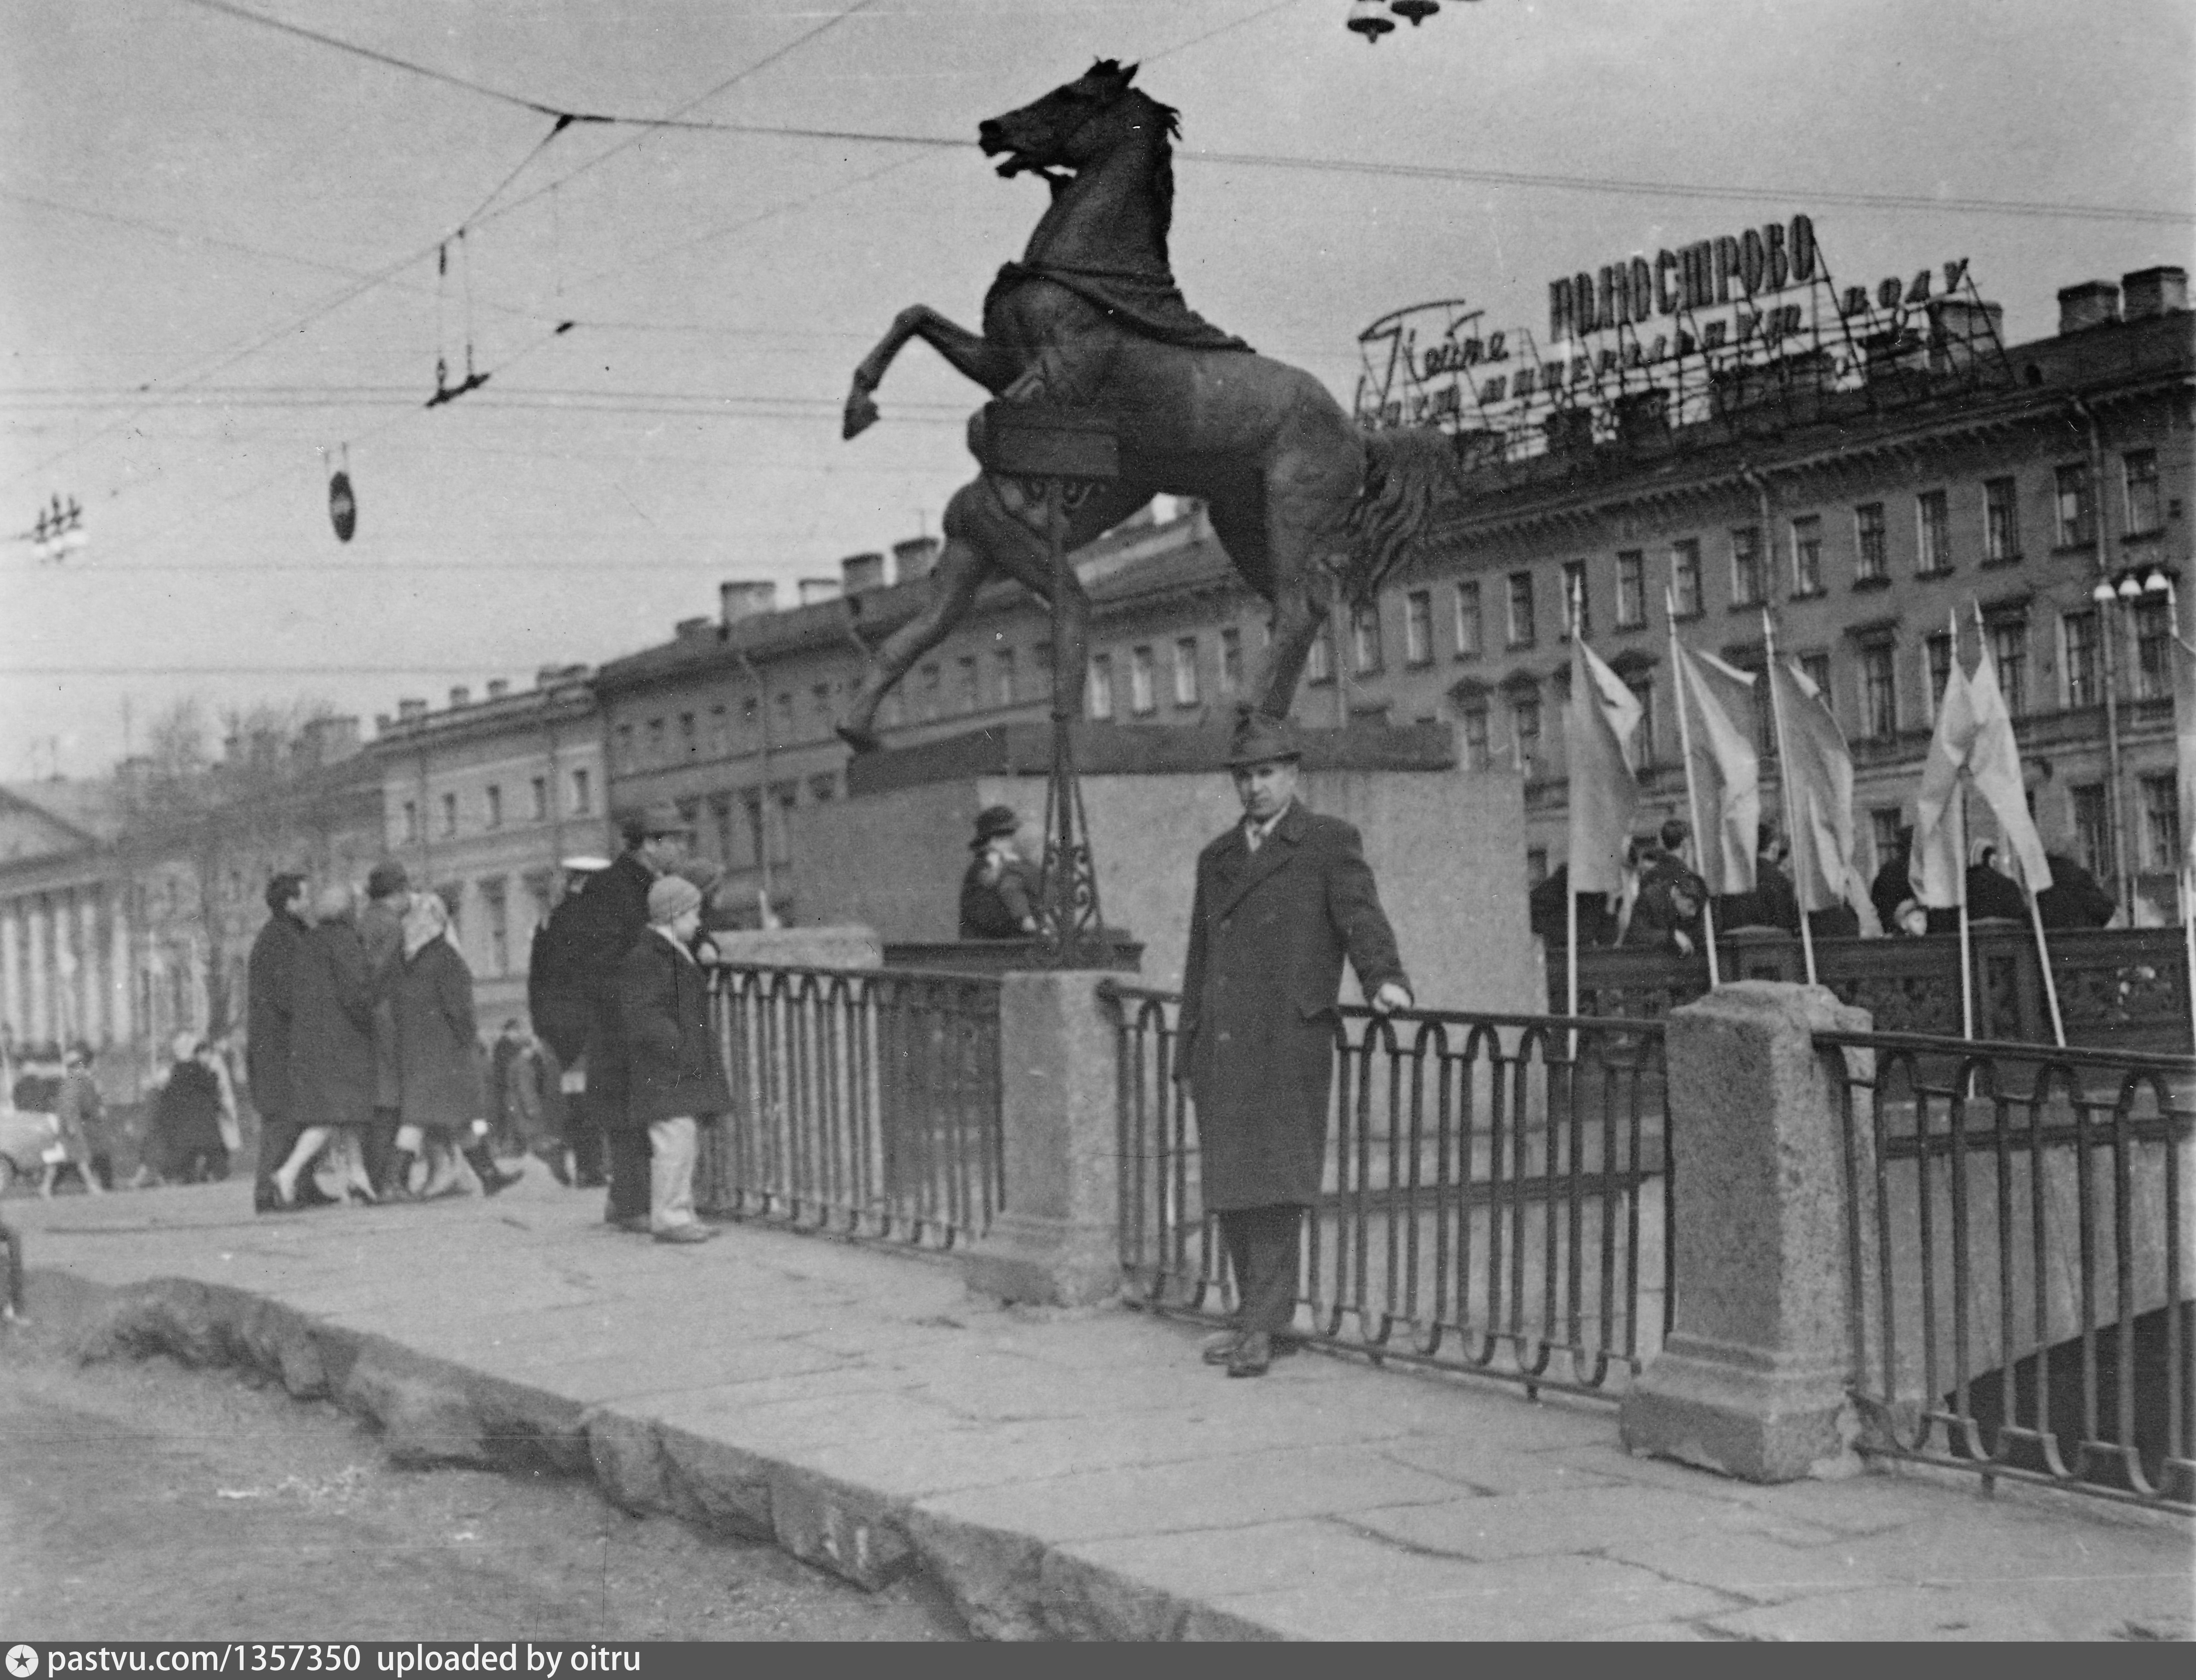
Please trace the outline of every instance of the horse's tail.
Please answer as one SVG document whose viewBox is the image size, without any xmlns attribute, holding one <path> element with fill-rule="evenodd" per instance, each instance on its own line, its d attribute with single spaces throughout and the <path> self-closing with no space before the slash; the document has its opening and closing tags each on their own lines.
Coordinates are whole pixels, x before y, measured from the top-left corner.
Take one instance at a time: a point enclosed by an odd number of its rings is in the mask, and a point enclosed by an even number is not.
<svg viewBox="0 0 2196 1680">
<path fill-rule="evenodd" d="M 1447 435 L 1433 428 L 1401 428 L 1365 432 L 1366 468 L 1361 491 L 1349 514 L 1350 563 L 1344 584 L 1345 597 L 1353 608 L 1370 603 L 1400 567 L 1407 563 L 1440 505 L 1463 497 L 1463 478 Z"/>
</svg>

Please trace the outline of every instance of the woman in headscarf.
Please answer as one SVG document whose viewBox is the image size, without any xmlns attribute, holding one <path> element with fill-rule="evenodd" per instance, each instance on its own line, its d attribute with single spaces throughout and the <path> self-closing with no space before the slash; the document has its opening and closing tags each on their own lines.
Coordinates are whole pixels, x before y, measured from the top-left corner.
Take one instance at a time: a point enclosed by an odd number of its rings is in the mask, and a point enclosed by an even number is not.
<svg viewBox="0 0 2196 1680">
<path fill-rule="evenodd" d="M 290 1072 L 295 1111 L 303 1129 L 291 1153 L 272 1176 L 275 1195 L 282 1207 L 298 1206 L 297 1179 L 330 1143 L 344 1138 L 350 1192 L 356 1200 L 374 1200 L 355 1141 L 373 1119 L 374 1072 L 372 1038 L 372 978 L 363 943 L 353 922 L 354 893 L 349 884 L 337 883 L 323 887 L 314 900 L 315 924 L 299 941 L 292 980 Z"/>
<path fill-rule="evenodd" d="M 439 895 L 425 892 L 416 895 L 402 923 L 402 954 L 385 981 L 393 1007 L 402 1121 L 391 1182 L 406 1184 L 413 1155 L 423 1157 L 430 1165 L 426 1197 L 460 1192 L 470 1167 L 485 1194 L 495 1194 L 519 1176 L 501 1173 L 486 1146 L 486 1106 L 478 1060 L 472 975 L 450 935 L 448 909 Z"/>
<path fill-rule="evenodd" d="M 188 1183 L 226 1178 L 229 1157 L 220 1129 L 223 1096 L 217 1074 L 205 1063 L 204 1048 L 191 1032 L 181 1032 L 171 1043 L 175 1059 L 156 1105 L 148 1140 L 154 1169 L 165 1181 Z"/>
</svg>

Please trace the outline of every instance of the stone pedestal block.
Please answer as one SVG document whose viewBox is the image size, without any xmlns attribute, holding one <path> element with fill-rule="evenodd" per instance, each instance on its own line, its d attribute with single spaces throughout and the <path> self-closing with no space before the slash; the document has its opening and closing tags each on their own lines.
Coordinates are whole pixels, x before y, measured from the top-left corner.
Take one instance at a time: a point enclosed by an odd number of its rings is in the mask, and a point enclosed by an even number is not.
<svg viewBox="0 0 2196 1680">
<path fill-rule="evenodd" d="M 1055 1305 L 1088 1304 L 1108 1298 L 1118 1288 L 1116 1055 L 1113 1022 L 1096 994 L 1103 971 L 1012 972 L 1003 977 L 1000 1029 L 1003 1120 L 1003 1206 L 986 1237 L 965 1252 L 961 1265 L 970 1289 L 1005 1300 Z"/>
<path fill-rule="evenodd" d="M 1627 1446 L 1757 1481 L 1841 1473 L 1850 1464 L 1846 1383 L 1852 1366 L 1846 1303 L 1846 1181 L 1838 1090 L 1812 1048 L 1815 1031 L 1868 1031 L 1870 1018 L 1818 987 L 1747 981 L 1725 987 L 1669 1016 L 1667 1039 L 1674 1191 L 1675 1319 L 1670 1337 L 1624 1400 L 1620 1423 Z"/>
<path fill-rule="evenodd" d="M 1522 782 L 1514 770 L 1467 771 L 1434 750 L 1442 731 L 1432 728 L 1308 733 L 1301 795 L 1309 809 L 1347 820 L 1358 828 L 1419 1000 L 1427 1007 L 1536 1013 L 1547 996 L 1529 927 Z M 921 753 L 870 755 L 849 772 L 850 797 L 790 813 L 792 862 L 785 876 L 805 917 L 867 924 L 891 946 L 954 940 L 970 828 L 980 809 L 1003 803 L 1020 813 L 1023 855 L 1042 857 L 1046 756 L 1032 738 L 1013 753 Z M 1168 990 L 1180 985 L 1198 852 L 1242 816 L 1224 771 L 1224 734 L 1125 728 L 1085 732 L 1078 747 L 1083 796 L 1104 921 L 1141 944 L 1145 983 Z M 1144 735 L 1155 743 L 1139 756 L 1128 748 Z M 1356 1002 L 1354 982 L 1345 980 L 1344 1001 Z"/>
</svg>

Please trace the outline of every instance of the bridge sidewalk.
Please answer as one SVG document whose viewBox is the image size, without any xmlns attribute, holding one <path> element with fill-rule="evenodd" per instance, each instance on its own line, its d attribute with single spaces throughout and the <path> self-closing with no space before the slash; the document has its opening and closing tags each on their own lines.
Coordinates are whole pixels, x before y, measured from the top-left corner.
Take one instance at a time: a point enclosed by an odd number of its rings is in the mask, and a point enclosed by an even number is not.
<svg viewBox="0 0 2196 1680">
<path fill-rule="evenodd" d="M 729 1227 L 709 1245 L 667 1249 L 604 1227 L 598 1196 L 558 1191 L 537 1172 L 499 1200 L 254 1218 L 246 1184 L 3 1204 L 7 1221 L 26 1233 L 38 1313 L 91 1313 L 102 1345 L 259 1365 L 302 1395 L 327 1394 L 378 1421 L 399 1459 L 510 1464 L 594 1475 L 612 1500 L 761 1539 L 866 1585 L 927 1568 L 952 1592 L 979 1632 L 998 1637 L 1381 1638 L 2027 1638 L 2187 1637 L 2193 1626 L 2189 1526 L 2026 1490 L 1985 1500 L 1970 1484 L 1886 1473 L 1765 1489 L 1622 1452 L 1612 1409 L 1311 1355 L 1280 1362 L 1265 1379 L 1233 1382 L 1195 1359 L 1196 1331 L 1127 1311 L 1008 1309 L 967 1296 L 951 1265 L 759 1228 Z"/>
</svg>

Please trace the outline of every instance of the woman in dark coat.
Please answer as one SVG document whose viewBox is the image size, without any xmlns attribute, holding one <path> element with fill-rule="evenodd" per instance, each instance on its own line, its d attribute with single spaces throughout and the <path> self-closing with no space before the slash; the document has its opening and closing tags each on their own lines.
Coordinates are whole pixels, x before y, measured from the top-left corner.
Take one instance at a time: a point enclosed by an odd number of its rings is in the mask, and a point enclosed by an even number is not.
<svg viewBox="0 0 2196 1680">
<path fill-rule="evenodd" d="M 401 1110 L 398 1164 L 391 1182 L 402 1182 L 409 1168 L 408 1152 L 425 1154 L 433 1169 L 425 1193 L 434 1196 L 463 1186 L 459 1160 L 470 1163 L 485 1193 L 494 1194 L 514 1179 L 499 1171 L 475 1125 L 487 1117 L 484 1094 L 475 1049 L 477 1036 L 472 975 L 449 936 L 448 910 L 438 895 L 418 894 L 403 920 L 402 955 L 389 971 L 387 984 L 394 1020 Z"/>
<path fill-rule="evenodd" d="M 182 1033 L 173 1041 L 176 1058 L 156 1105 L 150 1129 L 150 1153 L 157 1173 L 168 1181 L 190 1183 L 227 1177 L 228 1153 L 221 1134 L 222 1093 L 217 1076 L 200 1058 L 203 1047 L 189 1033 Z"/>
<path fill-rule="evenodd" d="M 292 1099 L 302 1129 L 296 1146 L 274 1176 L 275 1194 L 283 1206 L 297 1205 L 297 1178 L 323 1148 L 339 1134 L 360 1135 L 372 1121 L 374 1092 L 372 979 L 364 945 L 352 921 L 353 893 L 348 884 L 323 887 L 314 903 L 315 924 L 298 942 L 292 982 L 290 1066 Z M 355 1148 L 346 1149 L 356 1167 L 351 1187 L 361 1199 L 372 1200 L 371 1189 L 360 1189 L 364 1172 Z"/>
<path fill-rule="evenodd" d="M 699 890 L 679 875 L 666 875 L 653 883 L 647 898 L 649 924 L 635 941 L 617 973 L 617 990 L 627 1077 L 626 1116 L 628 1125 L 647 1128 L 651 1163 L 649 1228 L 660 1243 L 705 1242 L 711 1233 L 695 1218 L 691 1190 L 700 1119 L 727 1111 L 731 1101 L 709 1019 L 708 978 L 690 948 L 698 930 L 702 902 Z"/>
</svg>

